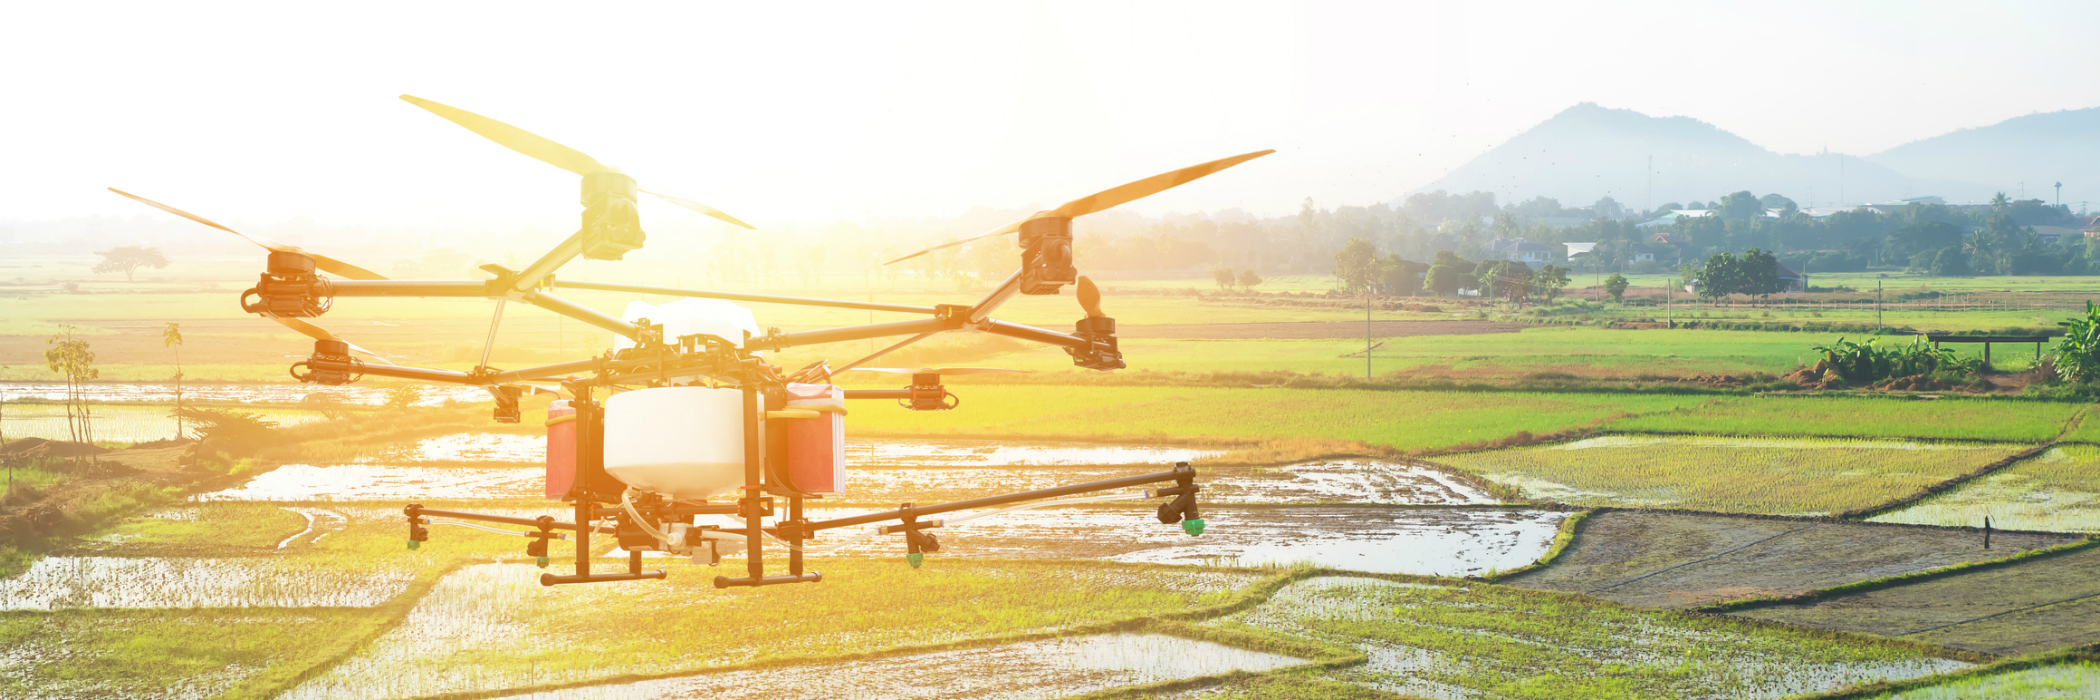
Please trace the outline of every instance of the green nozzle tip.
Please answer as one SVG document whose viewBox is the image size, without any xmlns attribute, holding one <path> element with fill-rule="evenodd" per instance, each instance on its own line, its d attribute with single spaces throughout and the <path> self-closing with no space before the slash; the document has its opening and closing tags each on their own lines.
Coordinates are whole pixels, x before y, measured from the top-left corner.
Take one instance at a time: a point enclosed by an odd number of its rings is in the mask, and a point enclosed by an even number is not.
<svg viewBox="0 0 2100 700">
<path fill-rule="evenodd" d="M 411 550 L 419 549 L 421 542 L 416 540 L 411 539 L 407 541 L 407 548 Z"/>
<path fill-rule="evenodd" d="M 1204 532 L 1205 522 L 1203 519 L 1198 518 L 1196 519 L 1188 519 L 1183 521 L 1182 527 L 1187 534 L 1191 536 L 1199 536 Z"/>
<path fill-rule="evenodd" d="M 540 556 L 535 558 L 536 564 L 539 568 L 545 568 L 549 566 L 550 562 L 550 557 L 546 556 Z"/>
<path fill-rule="evenodd" d="M 919 553 L 908 553 L 906 558 L 910 566 L 915 569 L 920 567 L 923 562 L 923 554 Z"/>
</svg>

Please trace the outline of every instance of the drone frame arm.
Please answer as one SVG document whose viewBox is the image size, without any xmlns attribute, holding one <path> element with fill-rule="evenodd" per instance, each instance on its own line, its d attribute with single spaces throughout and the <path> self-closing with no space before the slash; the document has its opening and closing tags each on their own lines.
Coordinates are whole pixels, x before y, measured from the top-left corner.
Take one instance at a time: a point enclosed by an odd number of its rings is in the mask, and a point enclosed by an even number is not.
<svg viewBox="0 0 2100 700">
<path fill-rule="evenodd" d="M 770 295 L 748 294 L 656 286 L 611 284 L 555 279 L 550 283 L 552 287 L 645 294 L 652 294 L 788 305 L 814 306 L 833 308 L 933 315 L 939 313 L 938 309 L 931 307 Z"/>
</svg>

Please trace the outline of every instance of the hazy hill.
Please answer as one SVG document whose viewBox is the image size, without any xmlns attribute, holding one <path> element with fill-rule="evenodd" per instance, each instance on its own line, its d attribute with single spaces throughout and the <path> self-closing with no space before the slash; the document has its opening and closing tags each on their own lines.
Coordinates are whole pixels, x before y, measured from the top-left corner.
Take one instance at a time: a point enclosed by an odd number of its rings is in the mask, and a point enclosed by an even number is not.
<svg viewBox="0 0 2100 700">
<path fill-rule="evenodd" d="M 1693 200 L 1710 201 L 1732 191 L 1749 190 L 1760 195 L 1777 192 L 1808 206 L 1811 199 L 1827 206 L 1842 197 L 1847 204 L 1895 200 L 1912 196 L 1943 195 L 1952 201 L 1987 198 L 1978 185 L 1959 185 L 1939 179 L 1915 179 L 1890 168 L 1849 155 L 1780 155 L 1707 123 L 1685 117 L 1654 117 L 1584 102 L 1566 110 L 1415 191 L 1490 191 L 1503 203 L 1540 196 L 1554 197 L 1567 206 L 1587 205 L 1607 195 L 1632 208 Z M 1647 163 L 1652 154 L 1654 169 L 1652 199 L 1647 193 Z"/>
<path fill-rule="evenodd" d="M 1991 126 L 1962 130 L 1906 144 L 1868 157 L 1873 161 L 1918 178 L 1972 181 L 1988 192 L 2004 191 L 2017 197 L 2023 180 L 2027 197 L 2052 201 L 2054 182 L 2065 182 L 2065 198 L 2077 209 L 2076 199 L 2100 199 L 2100 107 L 2020 116 Z"/>
</svg>

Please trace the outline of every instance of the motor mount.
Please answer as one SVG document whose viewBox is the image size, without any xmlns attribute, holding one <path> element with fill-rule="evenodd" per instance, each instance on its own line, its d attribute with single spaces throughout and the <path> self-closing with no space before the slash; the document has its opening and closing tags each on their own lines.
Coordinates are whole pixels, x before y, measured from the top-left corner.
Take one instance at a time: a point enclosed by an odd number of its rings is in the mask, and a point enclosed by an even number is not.
<svg viewBox="0 0 2100 700">
<path fill-rule="evenodd" d="M 1020 293 L 1027 295 L 1056 295 L 1063 285 L 1075 283 L 1077 275 L 1073 255 L 1072 219 L 1065 217 L 1032 218 L 1019 226 L 1019 241 L 1022 251 Z"/>
<path fill-rule="evenodd" d="M 1096 370 L 1114 370 L 1126 368 L 1126 364 L 1120 352 L 1113 318 L 1102 316 L 1089 316 L 1076 322 L 1074 335 L 1087 341 L 1087 348 L 1066 348 L 1067 353 L 1072 356 L 1076 366 Z"/>
<path fill-rule="evenodd" d="M 582 217 L 582 257 L 596 260 L 621 260 L 625 253 L 642 247 L 646 238 L 640 224 L 635 200 L 639 191 L 635 179 L 616 170 L 609 170 L 583 175 L 581 202 L 585 207 Z"/>
<path fill-rule="evenodd" d="M 275 317 L 319 317 L 333 305 L 333 286 L 315 273 L 316 264 L 312 257 L 296 252 L 273 251 L 269 254 L 267 266 L 256 286 L 244 292 L 240 304 L 245 312 Z"/>
<path fill-rule="evenodd" d="M 361 378 L 364 364 L 349 354 L 349 345 L 345 340 L 315 340 L 314 350 L 307 360 L 292 365 L 290 375 L 302 382 L 334 386 L 350 384 Z M 309 371 L 303 375 L 298 371 L 300 367 L 306 367 Z"/>
</svg>

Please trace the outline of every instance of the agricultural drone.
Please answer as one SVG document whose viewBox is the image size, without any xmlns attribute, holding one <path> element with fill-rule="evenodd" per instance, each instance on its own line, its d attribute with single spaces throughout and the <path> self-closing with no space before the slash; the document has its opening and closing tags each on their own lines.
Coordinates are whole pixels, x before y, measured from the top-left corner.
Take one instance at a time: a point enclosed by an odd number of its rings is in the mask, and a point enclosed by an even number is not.
<svg viewBox="0 0 2100 700">
<path fill-rule="evenodd" d="M 521 422 L 520 400 L 528 391 L 558 394 L 549 407 L 546 496 L 573 504 L 573 522 L 435 510 L 411 503 L 405 509 L 410 549 L 427 541 L 431 524 L 457 525 L 526 537 L 528 554 L 546 568 L 550 540 L 574 541 L 574 574 L 542 574 L 542 585 L 661 579 L 665 572 L 642 570 L 642 551 L 660 551 L 718 564 L 722 554 L 745 550 L 748 576 L 716 576 L 716 588 L 821 581 L 821 573 L 804 571 L 803 554 L 840 547 L 811 545 L 822 531 L 881 524 L 861 536 L 901 534 L 912 567 L 941 546 L 932 531 L 945 525 L 942 514 L 1154 484 L 1144 498 L 1164 498 L 1156 517 L 1196 535 L 1202 531 L 1194 469 L 1182 462 L 1167 471 L 968 500 L 820 520 L 805 517 L 805 502 L 844 491 L 843 419 L 847 400 L 888 399 L 916 411 L 954 409 L 957 399 L 942 386 L 942 376 L 1006 370 L 979 368 L 886 369 L 862 366 L 888 353 L 945 331 L 980 331 L 1063 348 L 1079 367 L 1104 371 L 1124 368 L 1113 319 L 1101 312 L 1099 290 L 1074 267 L 1072 221 L 1197 179 L 1274 151 L 1265 150 L 1216 160 L 1114 187 L 980 235 L 943 243 L 889 263 L 991 236 L 1019 233 L 1020 269 L 975 304 L 918 306 L 564 280 L 553 273 L 576 257 L 615 261 L 645 244 L 635 201 L 642 192 L 737 226 L 752 227 L 710 206 L 640 186 L 634 178 L 566 146 L 478 114 L 403 94 L 402 99 L 517 152 L 581 176 L 582 224 L 578 231 L 521 271 L 485 264 L 490 280 L 395 280 L 327 256 L 240 232 L 195 215 L 111 188 L 113 192 L 244 238 L 268 250 L 267 268 L 240 300 L 242 311 L 267 317 L 316 340 L 311 356 L 291 366 L 291 376 L 310 384 L 343 385 L 371 376 L 484 387 L 494 399 L 497 422 Z M 480 365 L 469 372 L 397 365 L 310 322 L 345 297 L 479 297 L 497 301 Z M 528 304 L 611 331 L 617 347 L 587 359 L 508 371 L 487 366 L 505 306 L 509 301 Z M 747 310 L 732 301 L 920 314 L 924 319 L 795 332 L 760 331 Z M 1053 295 L 1071 284 L 1084 313 L 1070 333 L 999 321 L 990 314 L 1016 294 Z M 902 340 L 834 369 L 823 360 L 790 372 L 766 362 L 766 350 L 900 336 Z M 636 302 L 622 318 L 602 313 L 554 294 L 561 288 L 681 297 L 659 308 Z M 910 386 L 894 389 L 846 389 L 831 384 L 832 375 L 848 370 L 878 370 L 910 374 Z M 629 555 L 626 572 L 592 572 L 591 535 L 612 535 Z M 788 550 L 788 573 L 767 575 L 764 558 L 768 539 Z M 737 525 L 700 524 L 699 515 L 731 516 Z M 519 532 L 470 523 L 527 528 Z"/>
</svg>

